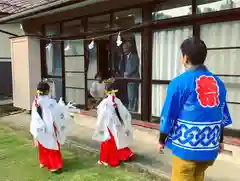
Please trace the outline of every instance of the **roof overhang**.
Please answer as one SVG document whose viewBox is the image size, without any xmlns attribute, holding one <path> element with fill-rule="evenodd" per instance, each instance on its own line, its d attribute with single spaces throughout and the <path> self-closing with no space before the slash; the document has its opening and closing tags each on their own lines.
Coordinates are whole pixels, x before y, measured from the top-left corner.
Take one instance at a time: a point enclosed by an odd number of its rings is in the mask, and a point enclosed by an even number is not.
<svg viewBox="0 0 240 181">
<path fill-rule="evenodd" d="M 155 4 L 156 2 L 161 3 L 168 0 L 130 0 L 132 1 L 126 0 L 61 0 L 61 2 L 65 1 L 67 3 L 59 3 L 59 1 L 55 2 L 56 3 L 51 3 L 51 6 L 47 4 L 48 5 L 41 6 L 37 8 L 33 8 L 30 10 L 8 16 L 0 19 L 0 24 L 11 23 L 21 23 L 26 20 L 33 20 L 39 23 L 45 22 L 46 24 L 61 21 L 65 21 L 79 17 L 87 16 L 91 16 L 95 14 L 99 14 L 104 12 L 108 13 L 114 10 L 119 10 L 127 8 L 134 8 L 143 6 L 143 4 L 148 5 Z"/>
<path fill-rule="evenodd" d="M 10 15 L 0 18 L 0 24 L 9 23 L 19 22 L 23 20 L 28 19 L 35 18 L 52 14 L 59 12 L 60 12 L 77 8 L 86 6 L 91 4 L 98 3 L 104 1 L 108 1 L 106 0 L 73 0 L 75 1 L 69 0 L 63 0 L 61 1 L 57 1 L 50 4 L 48 4 L 34 8 L 18 13 Z"/>
</svg>

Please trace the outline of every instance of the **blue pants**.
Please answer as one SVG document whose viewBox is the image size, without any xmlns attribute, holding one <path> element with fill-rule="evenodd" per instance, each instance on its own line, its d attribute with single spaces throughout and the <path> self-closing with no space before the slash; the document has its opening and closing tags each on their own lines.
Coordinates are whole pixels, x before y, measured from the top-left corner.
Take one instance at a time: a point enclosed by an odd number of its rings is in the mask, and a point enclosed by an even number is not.
<svg viewBox="0 0 240 181">
<path fill-rule="evenodd" d="M 138 102 L 138 84 L 136 83 L 128 83 L 128 110 L 132 112 L 137 112 Z"/>
</svg>

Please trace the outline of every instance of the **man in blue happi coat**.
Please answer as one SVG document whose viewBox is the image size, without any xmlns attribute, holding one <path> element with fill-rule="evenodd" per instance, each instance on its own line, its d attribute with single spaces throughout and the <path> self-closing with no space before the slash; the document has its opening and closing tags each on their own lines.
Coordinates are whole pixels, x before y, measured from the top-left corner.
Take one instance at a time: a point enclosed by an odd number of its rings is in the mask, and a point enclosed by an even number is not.
<svg viewBox="0 0 240 181">
<path fill-rule="evenodd" d="M 183 63 L 186 68 L 186 72 L 172 80 L 169 85 L 165 102 L 160 118 L 160 135 L 158 147 L 158 151 L 162 151 L 165 146 L 171 149 L 173 156 L 172 177 L 172 181 L 203 181 L 206 169 L 213 164 L 219 153 L 223 148 L 223 131 L 224 127 L 231 124 L 232 122 L 226 101 L 226 94 L 227 92 L 223 82 L 215 75 L 208 70 L 204 65 L 207 54 L 207 47 L 203 41 L 192 37 L 182 42 L 181 49 L 183 58 L 182 59 Z"/>
</svg>

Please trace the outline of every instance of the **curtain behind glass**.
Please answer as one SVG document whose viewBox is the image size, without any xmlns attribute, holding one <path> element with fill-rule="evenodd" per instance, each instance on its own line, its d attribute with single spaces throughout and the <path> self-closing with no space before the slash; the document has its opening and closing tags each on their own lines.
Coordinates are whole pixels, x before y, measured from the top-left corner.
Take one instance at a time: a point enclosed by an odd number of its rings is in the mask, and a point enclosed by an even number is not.
<svg viewBox="0 0 240 181">
<path fill-rule="evenodd" d="M 208 48 L 212 48 L 208 52 L 206 63 L 210 71 L 216 74 L 223 74 L 229 76 L 219 76 L 224 82 L 228 92 L 227 95 L 227 101 L 232 102 L 236 102 L 240 103 L 240 77 L 235 77 L 240 75 L 240 64 L 239 60 L 240 54 L 240 33 L 239 35 L 240 29 L 240 21 L 234 21 L 230 22 L 226 22 L 211 24 L 201 25 L 201 37 L 205 42 Z M 236 129 L 240 129 L 240 124 L 238 120 L 240 116 L 240 111 L 239 113 L 240 106 L 237 104 L 229 104 L 229 110 L 233 119 L 233 123 L 230 127 Z"/>
<path fill-rule="evenodd" d="M 181 62 L 182 56 L 180 50 L 180 46 L 184 39 L 192 36 L 192 27 L 183 27 L 179 28 L 169 29 L 153 32 L 153 37 L 152 72 L 152 80 L 171 80 L 175 77 L 180 74 L 184 71 L 184 67 Z M 152 116 L 159 116 L 162 107 L 165 100 L 167 85 L 157 85 L 152 84 Z"/>
<path fill-rule="evenodd" d="M 142 56 L 141 52 L 142 48 L 141 35 L 140 33 L 135 33 L 135 40 L 137 51 L 137 52 L 139 59 L 139 70 L 140 76 L 141 78 L 142 70 L 141 72 L 142 66 L 142 61 L 141 61 L 142 59 L 141 54 Z M 141 86 L 139 86 L 138 102 L 138 113 L 141 113 Z"/>
</svg>

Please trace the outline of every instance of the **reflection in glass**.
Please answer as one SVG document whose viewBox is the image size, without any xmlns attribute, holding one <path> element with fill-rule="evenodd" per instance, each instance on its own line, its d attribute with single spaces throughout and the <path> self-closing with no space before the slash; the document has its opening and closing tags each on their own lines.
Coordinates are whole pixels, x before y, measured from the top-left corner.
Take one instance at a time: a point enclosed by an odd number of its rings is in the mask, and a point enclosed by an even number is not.
<svg viewBox="0 0 240 181">
<path fill-rule="evenodd" d="M 45 28 L 45 34 L 46 36 L 50 36 L 51 37 L 60 35 L 60 24 L 52 24 L 50 25 L 46 25 Z"/>
<path fill-rule="evenodd" d="M 130 27 L 136 24 L 142 23 L 142 14 L 141 9 L 129 9 L 131 10 L 122 11 L 114 13 L 113 27 L 117 28 Z"/>
<path fill-rule="evenodd" d="M 52 42 L 49 41 L 45 43 L 50 46 L 46 46 L 45 50 L 46 56 L 46 67 L 47 77 L 52 76 L 58 76 L 51 79 L 55 82 L 55 92 L 57 101 L 61 96 L 62 98 L 62 61 L 61 46 L 61 42 L 56 41 Z M 59 36 L 60 34 L 60 24 L 54 24 L 50 25 L 46 25 L 45 28 L 45 35 L 50 37 Z"/>
<path fill-rule="evenodd" d="M 116 82 L 116 88 L 120 90 L 117 96 L 121 99 L 124 105 L 132 112 L 138 112 L 140 107 L 139 102 L 140 104 L 139 97 L 139 90 L 140 88 L 139 83 L 126 81 L 126 79 L 140 79 L 141 67 L 141 34 L 139 33 L 135 33 L 131 34 L 121 34 L 123 43 L 122 46 L 118 47 L 116 43 L 117 36 L 112 37 L 111 43 L 112 59 L 112 75 L 116 77 L 117 81 Z"/>
<path fill-rule="evenodd" d="M 81 20 L 82 19 L 78 19 L 76 20 L 65 22 L 62 24 L 62 36 L 66 36 L 64 37 L 71 36 L 76 36 L 80 33 L 85 31 L 84 30 Z"/>
<path fill-rule="evenodd" d="M 45 43 L 47 45 L 45 49 L 46 53 L 46 64 L 47 74 L 53 76 L 61 76 L 62 70 L 62 65 L 61 46 L 61 42 L 51 42 L 49 41 Z M 45 35 L 51 37 L 60 35 L 60 24 L 53 24 L 51 25 L 46 25 L 45 28 Z"/>
<path fill-rule="evenodd" d="M 105 15 L 93 17 L 88 18 L 88 32 L 94 32 L 102 30 L 108 28 L 110 28 L 110 15 L 108 14 L 106 15 Z"/>
<path fill-rule="evenodd" d="M 57 76 L 61 76 L 62 70 L 62 64 L 61 47 L 61 43 L 59 42 L 50 42 L 47 44 L 51 43 L 51 46 L 49 46 L 45 49 L 46 51 L 46 59 L 47 71 L 48 75 Z"/>
<path fill-rule="evenodd" d="M 92 80 L 94 79 L 97 72 L 97 47 L 96 45 L 92 48 L 94 49 L 89 49 L 88 52 L 88 62 L 87 77 L 88 79 L 92 79 Z"/>
<path fill-rule="evenodd" d="M 65 41 L 64 45 L 65 49 L 64 48 L 65 52 L 65 56 L 75 56 L 84 55 L 84 47 L 83 40 L 67 40 L 69 41 Z"/>
<path fill-rule="evenodd" d="M 96 43 L 92 49 L 88 49 L 88 56 L 87 73 L 87 81 L 88 97 L 88 107 L 90 108 L 94 108 L 98 102 L 97 101 L 99 100 L 97 100 L 92 96 L 91 91 L 92 93 L 91 88 L 93 87 L 95 80 L 95 76 L 98 70 L 97 53 L 97 48 Z"/>
<path fill-rule="evenodd" d="M 56 100 L 58 100 L 63 96 L 62 93 L 62 85 L 63 87 L 62 82 L 62 78 L 52 78 L 53 82 L 54 80 L 55 88 L 55 96 Z"/>
<path fill-rule="evenodd" d="M 224 10 L 237 8 L 240 7 L 240 0 L 199 0 L 197 1 L 198 5 L 198 11 L 199 15 L 201 13 L 206 13 L 218 11 Z"/>
<path fill-rule="evenodd" d="M 183 16 L 190 15 L 192 14 L 192 1 L 190 0 L 179 1 L 173 0 L 169 0 L 171 1 L 167 1 L 158 5 L 154 12 L 152 14 L 153 20 L 158 20 L 171 18 Z"/>
</svg>

